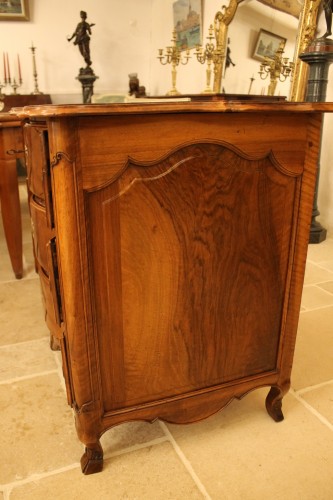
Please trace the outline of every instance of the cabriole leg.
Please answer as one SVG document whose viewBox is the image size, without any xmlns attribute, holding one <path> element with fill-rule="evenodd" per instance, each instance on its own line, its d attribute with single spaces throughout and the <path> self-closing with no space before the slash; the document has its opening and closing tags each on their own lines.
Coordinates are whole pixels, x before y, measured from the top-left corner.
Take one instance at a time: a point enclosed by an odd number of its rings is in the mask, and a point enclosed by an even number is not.
<svg viewBox="0 0 333 500">
<path fill-rule="evenodd" d="M 85 452 L 81 458 L 81 467 L 83 474 L 87 475 L 96 473 L 102 471 L 103 467 L 103 450 L 99 441 L 97 443 L 89 444 L 85 447 Z"/>
<path fill-rule="evenodd" d="M 283 420 L 284 416 L 282 412 L 282 399 L 285 393 L 278 387 L 271 387 L 266 399 L 266 407 L 268 414 L 272 417 L 274 421 L 279 422 Z"/>
</svg>

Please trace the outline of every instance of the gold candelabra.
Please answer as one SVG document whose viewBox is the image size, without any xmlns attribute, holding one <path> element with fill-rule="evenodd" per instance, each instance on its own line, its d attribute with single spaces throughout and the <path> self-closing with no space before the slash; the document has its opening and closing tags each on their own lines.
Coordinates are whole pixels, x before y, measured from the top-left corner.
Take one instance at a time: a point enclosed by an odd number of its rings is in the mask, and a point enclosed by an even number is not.
<svg viewBox="0 0 333 500">
<path fill-rule="evenodd" d="M 222 54 L 221 48 L 219 46 L 215 46 L 212 40 L 215 38 L 213 25 L 210 25 L 209 29 L 209 33 L 207 37 L 208 43 L 207 42 L 204 49 L 202 46 L 197 45 L 195 54 L 199 63 L 203 64 L 207 62 L 206 77 L 206 87 L 203 93 L 212 93 L 215 91 L 211 88 L 212 62 L 215 66 L 217 62 L 221 60 Z"/>
<path fill-rule="evenodd" d="M 172 41 L 172 45 L 166 47 L 166 52 L 167 53 L 163 54 L 163 49 L 159 49 L 159 53 L 158 58 L 162 65 L 171 64 L 172 66 L 172 86 L 171 90 L 166 95 L 180 95 L 180 92 L 176 89 L 177 67 L 180 64 L 186 65 L 191 57 L 189 54 L 189 49 L 186 50 L 185 58 L 182 55 L 181 50 L 177 45 L 177 38 L 176 31 L 173 31 Z"/>
<path fill-rule="evenodd" d="M 279 81 L 284 82 L 290 75 L 291 77 L 294 67 L 294 62 L 288 62 L 290 58 L 283 57 L 283 42 L 281 42 L 273 58 L 265 57 L 264 62 L 260 65 L 260 69 L 259 74 L 261 79 L 265 80 L 270 75 L 270 83 L 268 89 L 268 95 L 273 96 L 275 92 L 277 83 Z"/>
</svg>

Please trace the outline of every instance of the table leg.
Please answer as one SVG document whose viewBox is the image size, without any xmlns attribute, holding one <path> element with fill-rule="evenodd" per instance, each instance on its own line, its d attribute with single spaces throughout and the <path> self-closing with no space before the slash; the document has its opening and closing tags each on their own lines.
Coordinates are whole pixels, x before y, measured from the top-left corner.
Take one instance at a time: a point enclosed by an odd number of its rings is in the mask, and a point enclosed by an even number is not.
<svg viewBox="0 0 333 500">
<path fill-rule="evenodd" d="M 23 259 L 22 236 L 22 230 L 21 213 L 16 165 L 16 159 L 0 160 L 0 194 L 1 210 L 5 236 L 10 257 L 13 270 L 17 279 L 23 278 Z"/>
</svg>

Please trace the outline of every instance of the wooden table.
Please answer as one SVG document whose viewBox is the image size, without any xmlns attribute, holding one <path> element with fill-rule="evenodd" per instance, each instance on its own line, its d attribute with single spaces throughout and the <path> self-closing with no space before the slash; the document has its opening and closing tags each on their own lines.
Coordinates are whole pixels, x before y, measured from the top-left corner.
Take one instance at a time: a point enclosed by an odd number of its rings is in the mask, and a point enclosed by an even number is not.
<svg viewBox="0 0 333 500">
<path fill-rule="evenodd" d="M 17 279 L 22 278 L 23 272 L 22 245 L 22 230 L 21 215 L 16 162 L 17 158 L 24 158 L 23 134 L 22 136 L 21 122 L 16 116 L 5 113 L 0 113 L 0 194 L 1 212 L 6 240 L 13 270 Z"/>
<path fill-rule="evenodd" d="M 21 122 L 17 117 L 6 112 L 15 106 L 50 104 L 51 100 L 50 94 L 40 94 L 36 95 L 28 94 L 18 94 L 14 95 L 5 95 L 3 101 L 3 111 L 0 115 L 0 198 L 1 208 L 4 230 L 11 262 L 13 270 L 17 279 L 22 278 L 23 270 L 22 245 L 22 230 L 21 217 L 16 160 L 24 157 L 23 135 L 21 126 Z"/>
</svg>

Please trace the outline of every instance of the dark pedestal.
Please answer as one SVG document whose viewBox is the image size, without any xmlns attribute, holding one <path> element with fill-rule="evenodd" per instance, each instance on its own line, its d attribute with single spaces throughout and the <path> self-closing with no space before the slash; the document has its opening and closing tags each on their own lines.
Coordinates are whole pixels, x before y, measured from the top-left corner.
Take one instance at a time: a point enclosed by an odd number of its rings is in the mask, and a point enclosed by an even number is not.
<svg viewBox="0 0 333 500">
<path fill-rule="evenodd" d="M 94 74 L 93 69 L 89 67 L 87 68 L 81 68 L 79 74 L 77 78 L 81 83 L 82 87 L 83 103 L 87 104 L 91 103 L 91 99 L 93 94 L 93 89 L 94 83 L 98 78 L 99 77 Z"/>
<path fill-rule="evenodd" d="M 309 75 L 307 87 L 306 102 L 320 102 L 325 101 L 327 88 L 329 67 L 333 59 L 333 40 L 325 38 L 321 38 L 313 41 L 309 46 L 304 53 L 300 54 L 300 58 L 309 65 Z M 318 207 L 318 188 L 320 172 L 320 165 L 318 162 L 318 169 L 311 224 L 309 243 L 319 243 L 325 240 L 327 232 L 325 228 L 322 227 L 320 223 L 315 220 L 320 213 Z"/>
</svg>

